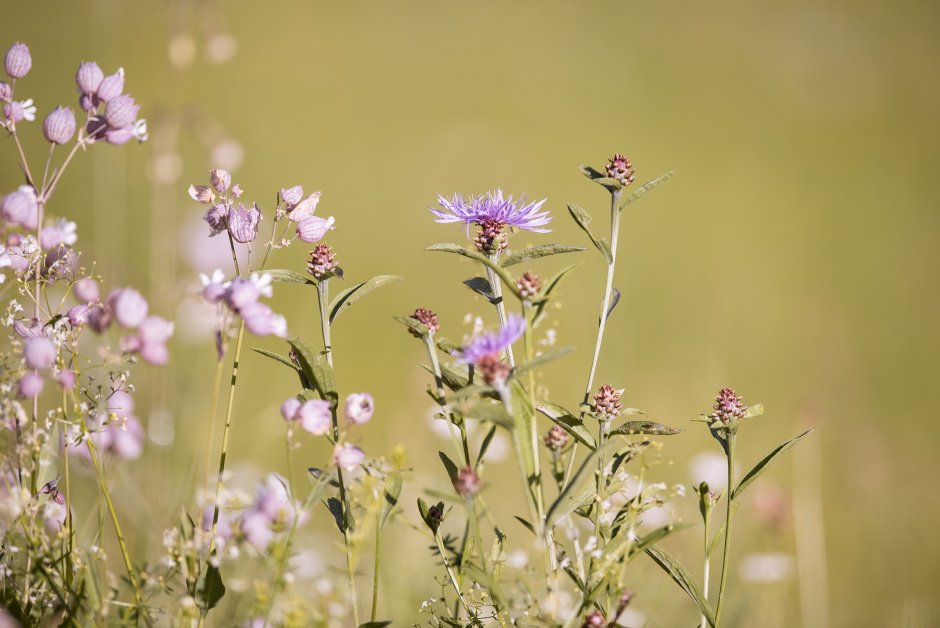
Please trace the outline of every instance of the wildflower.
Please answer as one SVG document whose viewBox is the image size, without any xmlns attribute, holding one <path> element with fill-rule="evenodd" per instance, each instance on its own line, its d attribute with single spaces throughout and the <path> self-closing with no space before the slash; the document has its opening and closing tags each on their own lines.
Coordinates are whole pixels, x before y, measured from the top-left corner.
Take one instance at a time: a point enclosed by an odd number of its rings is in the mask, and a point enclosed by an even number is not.
<svg viewBox="0 0 940 628">
<path fill-rule="evenodd" d="M 38 200 L 35 189 L 29 185 L 22 185 L 17 190 L 6 195 L 0 202 L 0 211 L 4 220 L 14 223 L 29 229 L 35 229 L 38 222 Z"/>
<path fill-rule="evenodd" d="M 218 303 L 224 299 L 229 286 L 224 282 L 225 276 L 224 272 L 220 269 L 216 269 L 211 276 L 200 273 L 199 277 L 203 287 L 201 294 L 209 303 L 214 304 Z"/>
<path fill-rule="evenodd" d="M 21 338 L 26 339 L 43 335 L 43 327 L 40 321 L 36 318 L 32 318 L 27 320 L 18 320 L 14 321 L 13 326 L 14 332 Z"/>
<path fill-rule="evenodd" d="M 450 200 L 439 194 L 438 201 L 443 209 L 429 209 L 437 218 L 436 222 L 443 223 L 461 222 L 466 224 L 469 231 L 469 224 L 481 225 L 498 223 L 511 228 L 518 228 L 545 234 L 551 230 L 542 228 L 552 220 L 548 211 L 539 211 L 547 199 L 527 204 L 525 197 L 517 201 L 512 197 L 504 198 L 501 190 L 498 190 L 466 200 L 457 193 Z"/>
<path fill-rule="evenodd" d="M 84 277 L 73 283 L 73 292 L 77 298 L 84 303 L 91 303 L 98 300 L 100 296 L 98 283 L 90 277 Z"/>
<path fill-rule="evenodd" d="M 333 463 L 342 469 L 348 471 L 352 471 L 364 461 L 365 457 L 364 451 L 358 447 L 348 443 L 343 444 L 337 444 L 334 449 L 332 459 Z"/>
<path fill-rule="evenodd" d="M 335 219 L 332 216 L 326 219 L 316 216 L 309 215 L 303 218 L 297 223 L 296 230 L 297 237 L 302 241 L 309 243 L 315 243 L 322 239 L 328 231 L 334 228 Z"/>
<path fill-rule="evenodd" d="M 31 68 L 32 62 L 30 52 L 27 46 L 23 43 L 17 42 L 10 47 L 5 55 L 4 62 L 5 71 L 11 78 L 20 79 L 26 76 Z"/>
<path fill-rule="evenodd" d="M 74 135 L 76 128 L 76 122 L 75 115 L 72 109 L 60 106 L 52 110 L 46 117 L 43 123 L 43 135 L 48 142 L 59 145 L 67 143 Z"/>
<path fill-rule="evenodd" d="M 44 370 L 50 368 L 55 362 L 57 355 L 56 347 L 52 340 L 44 335 L 37 335 L 26 339 L 23 344 L 23 354 L 26 365 L 33 370 Z"/>
<path fill-rule="evenodd" d="M 115 73 L 106 77 L 100 82 L 96 92 L 97 97 L 103 102 L 108 102 L 118 97 L 123 93 L 124 85 L 124 72 L 123 68 L 119 68 Z"/>
<path fill-rule="evenodd" d="M 189 185 L 188 193 L 192 199 L 202 204 L 211 204 L 215 201 L 215 196 L 210 186 L 197 185 Z M 219 213 L 223 215 L 228 212 L 223 212 L 220 208 Z M 209 226 L 212 226 L 211 221 Z M 220 232 L 223 229 L 219 229 Z"/>
<path fill-rule="evenodd" d="M 629 159 L 622 154 L 617 153 L 607 161 L 606 170 L 607 176 L 616 180 L 624 186 L 628 185 L 635 180 L 635 172 Z"/>
<path fill-rule="evenodd" d="M 7 102 L 11 101 L 12 95 L 12 88 L 10 84 L 4 81 L 0 81 L 0 101 Z"/>
<path fill-rule="evenodd" d="M 170 358 L 166 344 L 173 335 L 174 327 L 173 323 L 158 316 L 149 316 L 141 322 L 134 335 L 124 337 L 123 346 L 126 351 L 138 353 L 145 362 L 155 365 L 165 365 Z"/>
<path fill-rule="evenodd" d="M 568 443 L 570 439 L 569 435 L 564 429 L 557 425 L 554 425 L 546 434 L 544 440 L 546 447 L 555 452 L 561 451 Z"/>
<path fill-rule="evenodd" d="M 105 109 L 104 118 L 110 128 L 114 129 L 119 129 L 130 127 L 136 120 L 140 107 L 131 96 L 122 94 L 109 100 Z"/>
<path fill-rule="evenodd" d="M 347 396 L 344 409 L 347 420 L 354 425 L 361 425 L 368 422 L 372 417 L 374 413 L 374 401 L 372 395 L 368 393 L 353 393 Z"/>
<path fill-rule="evenodd" d="M 228 227 L 233 239 L 238 242 L 243 243 L 250 243 L 257 237 L 259 226 L 262 219 L 261 213 L 256 204 L 250 210 L 239 204 L 238 206 L 231 209 L 228 214 Z"/>
<path fill-rule="evenodd" d="M 44 380 L 38 372 L 32 371 L 23 375 L 18 384 L 18 391 L 20 396 L 28 399 L 38 397 L 42 392 L 44 385 Z"/>
<path fill-rule="evenodd" d="M 312 434 L 317 436 L 326 434 L 332 426 L 332 416 L 330 406 L 330 402 L 326 400 L 309 400 L 301 404 L 297 411 L 294 419 L 300 422 L 302 428 Z"/>
<path fill-rule="evenodd" d="M 95 95 L 104 78 L 103 72 L 96 62 L 82 62 L 77 70 L 75 79 L 78 87 L 82 94 L 87 95 Z"/>
<path fill-rule="evenodd" d="M 743 397 L 737 395 L 734 389 L 730 388 L 723 388 L 715 398 L 714 412 L 708 417 L 726 424 L 735 419 L 739 419 L 745 416 L 748 406 L 742 403 Z"/>
<path fill-rule="evenodd" d="M 307 267 L 308 273 L 317 279 L 321 279 L 334 272 L 337 268 L 336 257 L 330 246 L 320 244 L 314 250 L 310 252 Z"/>
<path fill-rule="evenodd" d="M 296 420 L 298 412 L 302 404 L 295 396 L 284 401 L 281 406 L 280 409 L 281 414 L 285 421 L 292 422 Z"/>
<path fill-rule="evenodd" d="M 17 123 L 23 120 L 34 121 L 37 109 L 32 99 L 27 99 L 23 101 L 13 101 L 5 104 L 3 109 L 4 117 L 14 123 Z"/>
<path fill-rule="evenodd" d="M 475 338 L 456 355 L 460 362 L 468 364 L 474 364 L 481 372 L 486 382 L 492 384 L 505 382 L 509 372 L 509 366 L 499 360 L 499 354 L 517 340 L 525 332 L 525 320 L 519 315 L 510 315 L 507 320 L 505 326 L 497 332 L 479 335 Z"/>
<path fill-rule="evenodd" d="M 426 308 L 417 308 L 411 317 L 416 320 L 427 328 L 429 334 L 433 334 L 440 330 L 438 315 L 431 310 Z M 419 334 L 413 330 L 409 329 L 413 336 L 419 337 Z"/>
<path fill-rule="evenodd" d="M 133 329 L 139 326 L 147 316 L 149 307 L 145 298 L 137 291 L 131 288 L 124 288 L 112 292 L 108 298 L 108 303 L 118 324 L 126 328 Z"/>
<path fill-rule="evenodd" d="M 223 169 L 214 169 L 210 171 L 210 183 L 215 190 L 221 194 L 224 194 L 228 189 L 231 184 L 232 178 L 230 173 Z"/>
<path fill-rule="evenodd" d="M 594 411 L 598 419 L 604 421 L 609 421 L 619 416 L 623 408 L 622 404 L 620 400 L 623 389 L 619 390 L 615 390 L 609 384 L 605 384 L 600 387 L 598 391 L 594 396 Z"/>
<path fill-rule="evenodd" d="M 64 495 L 58 490 L 57 486 L 59 482 L 59 477 L 44 484 L 39 490 L 39 494 L 49 495 L 53 501 L 59 504 L 64 504 L 66 500 Z"/>
<path fill-rule="evenodd" d="M 516 285 L 521 295 L 525 299 L 531 299 L 538 295 L 540 291 L 540 281 L 539 276 L 527 270 L 517 281 Z"/>
<path fill-rule="evenodd" d="M 227 221 L 228 209 L 221 205 L 212 205 L 206 212 L 202 219 L 210 226 L 210 232 L 209 237 L 213 237 L 227 230 Z M 191 187 L 191 196 L 192 194 L 192 185 Z"/>
<path fill-rule="evenodd" d="M 58 219 L 53 225 L 43 228 L 40 234 L 40 239 L 41 249 L 48 250 L 56 249 L 61 246 L 71 246 L 75 244 L 77 240 L 77 226 L 75 222 L 64 219 Z"/>
<path fill-rule="evenodd" d="M 304 199 L 299 201 L 293 206 L 289 205 L 290 209 L 287 217 L 292 221 L 299 222 L 305 218 L 312 216 L 319 202 L 321 192 L 317 191 L 309 195 Z"/>
<path fill-rule="evenodd" d="M 282 188 L 280 191 L 281 200 L 286 204 L 288 208 L 292 208 L 298 204 L 303 197 L 303 188 L 299 185 L 288 188 Z"/>
<path fill-rule="evenodd" d="M 455 489 L 462 497 L 469 498 L 479 492 L 482 487 L 482 483 L 479 477 L 471 467 L 463 467 L 458 471 L 453 483 Z"/>
<path fill-rule="evenodd" d="M 77 328 L 82 326 L 89 322 L 92 313 L 92 309 L 89 305 L 83 304 L 79 304 L 69 309 L 66 315 L 72 327 Z"/>
<path fill-rule="evenodd" d="M 282 338 L 287 336 L 287 325 L 286 320 L 283 316 L 275 314 L 267 305 L 259 302 L 254 302 L 238 310 L 248 330 L 252 333 L 258 336 L 274 335 Z"/>
<path fill-rule="evenodd" d="M 69 391 L 74 388 L 76 381 L 76 376 L 75 372 L 69 369 L 64 369 L 55 374 L 54 378 L 63 390 Z"/>
<path fill-rule="evenodd" d="M 253 504 L 241 517 L 239 527 L 246 540 L 257 549 L 263 551 L 267 549 L 277 532 L 287 529 L 296 519 L 298 524 L 306 520 L 306 513 L 299 513 L 296 505 L 289 494 L 283 480 L 275 474 L 270 474 L 257 490 Z"/>
</svg>

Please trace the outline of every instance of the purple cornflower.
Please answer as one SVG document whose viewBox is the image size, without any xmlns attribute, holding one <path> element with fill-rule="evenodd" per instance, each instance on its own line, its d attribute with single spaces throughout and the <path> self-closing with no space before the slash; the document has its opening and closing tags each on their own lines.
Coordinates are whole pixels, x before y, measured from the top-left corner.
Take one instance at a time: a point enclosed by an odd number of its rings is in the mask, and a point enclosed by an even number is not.
<svg viewBox="0 0 940 628">
<path fill-rule="evenodd" d="M 516 341 L 525 332 L 525 321 L 520 315 L 509 315 L 505 325 L 498 332 L 485 334 L 476 337 L 455 356 L 461 362 L 474 365 L 482 375 L 485 382 L 491 385 L 502 385 L 506 380 L 509 374 L 510 366 L 500 360 L 500 353 Z"/>
<path fill-rule="evenodd" d="M 477 248 L 483 252 L 499 252 L 507 246 L 506 236 L 502 233 L 504 228 L 518 228 L 545 234 L 551 230 L 542 228 L 552 220 L 548 211 L 540 211 L 547 199 L 530 203 L 523 197 L 517 201 L 511 196 L 505 199 L 501 190 L 498 189 L 489 193 L 466 199 L 457 193 L 450 199 L 438 194 L 438 202 L 443 209 L 428 208 L 440 223 L 466 223 L 468 238 L 470 225 L 477 225 L 482 229 L 475 241 Z"/>
</svg>

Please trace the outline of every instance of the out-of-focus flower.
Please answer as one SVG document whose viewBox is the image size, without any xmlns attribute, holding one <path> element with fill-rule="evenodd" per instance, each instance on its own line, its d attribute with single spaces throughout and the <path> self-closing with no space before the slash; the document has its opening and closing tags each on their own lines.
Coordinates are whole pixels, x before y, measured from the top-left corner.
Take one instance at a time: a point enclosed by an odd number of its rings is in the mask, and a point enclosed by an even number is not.
<svg viewBox="0 0 940 628">
<path fill-rule="evenodd" d="M 337 444 L 334 449 L 332 459 L 334 464 L 346 471 L 352 471 L 362 463 L 365 458 L 365 454 L 363 450 L 356 446 L 348 443 Z"/>
<path fill-rule="evenodd" d="M 40 242 L 42 249 L 47 250 L 55 249 L 63 245 L 68 246 L 73 246 L 77 241 L 77 226 L 75 222 L 64 219 L 59 219 L 54 224 L 42 229 L 40 233 Z"/>
<path fill-rule="evenodd" d="M 219 168 L 217 168 L 210 171 L 210 182 L 214 189 L 221 194 L 224 194 L 228 189 L 231 184 L 232 178 L 230 173 L 226 170 Z"/>
<path fill-rule="evenodd" d="M 147 301 L 139 292 L 131 288 L 124 288 L 112 292 L 108 298 L 108 303 L 118 324 L 129 329 L 135 329 L 142 323 L 147 316 L 149 308 Z"/>
<path fill-rule="evenodd" d="M 104 78 L 103 72 L 96 62 L 82 62 L 76 72 L 75 80 L 78 87 L 81 92 L 86 95 L 95 95 Z"/>
<path fill-rule="evenodd" d="M 454 477 L 453 485 L 458 494 L 466 498 L 471 497 L 477 493 L 482 487 L 482 483 L 479 477 L 472 468 L 466 467 L 459 469 L 455 478 Z"/>
<path fill-rule="evenodd" d="M 26 76 L 31 68 L 32 62 L 29 49 L 26 44 L 18 42 L 12 45 L 6 53 L 4 60 L 5 71 L 11 78 L 20 79 Z"/>
<path fill-rule="evenodd" d="M 211 276 L 201 273 L 198 275 L 203 286 L 202 295 L 208 302 L 214 304 L 218 303 L 224 299 L 227 293 L 229 286 L 225 281 L 225 273 L 220 269 L 216 269 Z"/>
<path fill-rule="evenodd" d="M 32 99 L 27 99 L 23 101 L 13 101 L 5 104 L 3 108 L 4 116 L 7 120 L 11 120 L 15 124 L 25 119 L 30 122 L 35 120 L 37 108 L 34 104 Z"/>
<path fill-rule="evenodd" d="M 494 384 L 504 382 L 508 374 L 508 366 L 499 360 L 500 353 L 514 343 L 525 332 L 525 321 L 520 315 L 510 315 L 507 319 L 506 324 L 498 332 L 481 334 L 476 337 L 456 354 L 458 361 L 468 364 L 474 364 L 480 371 L 487 383 Z"/>
<path fill-rule="evenodd" d="M 303 523 L 307 517 L 306 513 L 298 511 L 298 507 L 291 498 L 282 479 L 271 473 L 258 489 L 252 506 L 241 515 L 239 527 L 247 541 L 260 551 L 266 550 L 277 533 L 288 530 L 296 518 L 298 525 Z"/>
<path fill-rule="evenodd" d="M 311 194 L 298 202 L 294 206 L 288 205 L 290 209 L 287 217 L 292 221 L 298 222 L 307 217 L 312 216 L 319 202 L 321 192 L 318 191 Z"/>
<path fill-rule="evenodd" d="M 293 397 L 284 401 L 281 406 L 280 409 L 281 414 L 285 421 L 292 422 L 298 418 L 297 415 L 302 403 L 299 399 Z"/>
<path fill-rule="evenodd" d="M 79 304 L 69 309 L 66 315 L 73 328 L 81 327 L 90 321 L 91 307 L 86 304 Z"/>
<path fill-rule="evenodd" d="M 220 507 L 216 524 L 216 536 L 226 541 L 232 538 L 233 529 L 232 531 L 230 516 L 224 511 Z M 213 526 L 214 508 L 212 505 L 207 505 L 203 511 L 203 515 L 201 521 L 201 527 L 206 532 L 211 532 Z"/>
<path fill-rule="evenodd" d="M 327 433 L 332 425 L 332 417 L 330 407 L 330 402 L 326 400 L 307 400 L 300 405 L 294 419 L 300 422 L 302 428 L 306 431 L 314 435 L 322 435 Z"/>
<path fill-rule="evenodd" d="M 228 211 L 223 205 L 212 205 L 206 212 L 203 218 L 210 228 L 210 237 L 213 237 L 227 230 L 227 217 Z"/>
<path fill-rule="evenodd" d="M 77 298 L 84 303 L 91 303 L 98 300 L 100 297 L 99 285 L 92 277 L 84 277 L 73 283 L 73 292 Z"/>
<path fill-rule="evenodd" d="M 713 452 L 702 452 L 692 457 L 689 464 L 690 476 L 695 487 L 704 481 L 712 491 L 719 492 L 724 491 L 727 487 L 727 461 L 723 455 Z"/>
<path fill-rule="evenodd" d="M 328 231 L 334 228 L 335 219 L 332 216 L 326 219 L 316 216 L 311 215 L 301 219 L 296 226 L 296 233 L 298 238 L 303 241 L 309 243 L 315 243 L 322 239 Z"/>
<path fill-rule="evenodd" d="M 524 299 L 531 299 L 537 296 L 540 291 L 540 281 L 539 276 L 527 270 L 517 281 L 517 288 Z"/>
<path fill-rule="evenodd" d="M 21 397 L 29 399 L 37 397 L 42 392 L 44 385 L 44 380 L 38 372 L 32 371 L 23 375 L 20 380 L 18 386 L 18 391 Z"/>
<path fill-rule="evenodd" d="M 586 616 L 582 624 L 582 628 L 603 628 L 608 624 L 602 612 L 598 610 L 594 610 Z"/>
<path fill-rule="evenodd" d="M 141 322 L 134 335 L 124 337 L 123 346 L 126 351 L 139 353 L 142 359 L 151 365 L 165 365 L 169 359 L 169 353 L 166 344 L 173 335 L 174 327 L 173 323 L 158 316 L 149 316 Z"/>
<path fill-rule="evenodd" d="M 29 185 L 22 185 L 17 190 L 6 195 L 0 202 L 0 212 L 5 221 L 17 224 L 28 229 L 35 229 L 38 224 L 38 201 L 35 189 Z"/>
<path fill-rule="evenodd" d="M 51 367 L 55 362 L 57 355 L 56 347 L 52 340 L 44 335 L 38 335 L 25 339 L 23 345 L 23 354 L 25 362 L 28 368 L 35 370 L 45 370 Z"/>
<path fill-rule="evenodd" d="M 70 108 L 59 106 L 52 110 L 46 117 L 43 123 L 43 135 L 48 142 L 59 145 L 64 144 L 71 140 L 76 130 L 76 121 L 74 111 Z"/>
<path fill-rule="evenodd" d="M 795 560 L 792 556 L 780 553 L 756 553 L 745 556 L 740 565 L 739 572 L 743 580 L 756 583 L 771 583 L 784 581 L 790 577 L 794 569 Z"/>
<path fill-rule="evenodd" d="M 274 335 L 282 338 L 287 336 L 287 326 L 286 319 L 282 316 L 274 313 L 271 308 L 264 304 L 259 302 L 254 302 L 242 308 L 239 312 L 248 330 L 253 334 L 259 336 Z"/>
<path fill-rule="evenodd" d="M 211 204 L 215 201 L 215 196 L 211 187 L 209 186 L 197 185 L 190 185 L 188 192 L 189 196 L 194 200 L 202 204 Z M 220 211 L 220 212 L 224 217 L 224 212 Z M 213 226 L 211 222 L 209 226 Z"/>
<path fill-rule="evenodd" d="M 20 338 L 25 339 L 44 335 L 43 327 L 40 321 L 34 317 L 30 319 L 23 319 L 14 321 L 13 326 L 14 331 Z"/>
<path fill-rule="evenodd" d="M 71 390 L 74 388 L 76 381 L 76 375 L 74 371 L 68 369 L 64 369 L 55 374 L 54 378 L 63 390 Z"/>
<path fill-rule="evenodd" d="M 347 396 L 344 408 L 345 415 L 348 421 L 355 425 L 360 425 L 368 422 L 372 417 L 374 413 L 374 401 L 372 395 L 368 393 L 353 393 Z"/>
<path fill-rule="evenodd" d="M 263 216 L 256 204 L 250 209 L 246 209 L 243 205 L 239 205 L 231 209 L 228 214 L 228 224 L 229 230 L 234 240 L 241 243 L 248 243 L 253 241 L 257 237 L 259 226 Z"/>
<path fill-rule="evenodd" d="M 557 452 L 562 450 L 568 443 L 570 439 L 569 435 L 564 429 L 557 425 L 555 425 L 547 432 L 544 441 L 547 448 Z"/>
</svg>

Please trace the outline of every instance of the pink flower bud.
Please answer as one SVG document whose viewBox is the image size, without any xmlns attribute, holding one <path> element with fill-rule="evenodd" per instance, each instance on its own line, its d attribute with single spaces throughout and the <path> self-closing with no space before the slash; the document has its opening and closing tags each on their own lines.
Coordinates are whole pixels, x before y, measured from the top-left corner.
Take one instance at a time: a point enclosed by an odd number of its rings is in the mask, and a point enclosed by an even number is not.
<svg viewBox="0 0 940 628">
<path fill-rule="evenodd" d="M 52 366 L 55 362 L 57 355 L 57 350 L 53 341 L 44 335 L 30 337 L 23 342 L 23 354 L 26 364 L 30 369 L 37 370 L 45 370 Z"/>
<path fill-rule="evenodd" d="M 360 425 L 367 422 L 372 418 L 374 411 L 374 401 L 370 393 L 353 393 L 348 396 L 346 400 L 344 409 L 347 420 L 354 425 Z"/>
<path fill-rule="evenodd" d="M 44 385 L 44 379 L 36 372 L 27 372 L 20 380 L 18 386 L 18 391 L 20 396 L 27 399 L 38 397 L 42 392 Z"/>
<path fill-rule="evenodd" d="M 256 205 L 249 210 L 242 205 L 238 205 L 229 212 L 228 221 L 229 230 L 234 240 L 241 243 L 248 243 L 253 241 L 257 236 L 262 217 L 260 211 Z"/>
<path fill-rule="evenodd" d="M 123 68 L 119 68 L 117 72 L 104 78 L 99 84 L 97 90 L 97 97 L 104 102 L 108 102 L 122 94 L 124 87 L 124 72 Z"/>
<path fill-rule="evenodd" d="M 295 206 L 303 197 L 303 188 L 298 185 L 286 189 L 282 188 L 280 192 L 281 198 L 289 208 Z"/>
<path fill-rule="evenodd" d="M 109 101 L 105 110 L 105 120 L 112 129 L 120 129 L 131 126 L 135 122 L 140 106 L 136 104 L 133 98 L 129 95 L 121 95 L 113 98 Z"/>
<path fill-rule="evenodd" d="M 87 308 L 87 322 L 92 329 L 97 333 L 104 333 L 108 328 L 113 320 L 113 316 L 110 307 L 101 303 L 97 303 L 87 306 L 78 306 Z"/>
<path fill-rule="evenodd" d="M 318 204 L 321 194 L 320 192 L 316 192 L 310 195 L 309 195 L 293 207 L 288 216 L 290 220 L 298 222 L 307 217 L 312 215 Z"/>
<path fill-rule="evenodd" d="M 76 73 L 75 80 L 80 91 L 85 95 L 92 95 L 96 93 L 104 78 L 103 72 L 96 62 L 82 62 Z"/>
<path fill-rule="evenodd" d="M 362 463 L 365 458 L 365 454 L 363 450 L 351 444 L 347 444 L 337 445 L 334 449 L 332 460 L 339 467 L 346 471 L 352 471 Z"/>
<path fill-rule="evenodd" d="M 305 430 L 314 435 L 322 435 L 327 433 L 330 429 L 332 425 L 332 417 L 330 409 L 330 402 L 326 400 L 308 400 L 301 405 L 297 412 L 296 419 L 300 421 L 301 427 Z"/>
<path fill-rule="evenodd" d="M 74 112 L 69 108 L 60 106 L 52 110 L 46 117 L 43 124 L 43 134 L 46 140 L 53 144 L 61 145 L 66 143 L 71 139 L 75 132 L 76 128 L 76 121 Z"/>
<path fill-rule="evenodd" d="M 210 182 L 217 192 L 223 193 L 230 187 L 232 178 L 230 173 L 223 169 L 214 169 L 210 171 Z"/>
<path fill-rule="evenodd" d="M 141 358 L 148 364 L 159 366 L 166 365 L 169 361 L 169 351 L 166 345 L 161 343 L 147 343 L 142 345 L 139 351 Z"/>
<path fill-rule="evenodd" d="M 214 202 L 215 196 L 212 190 L 209 186 L 201 186 L 189 185 L 188 193 L 191 198 L 201 204 L 211 204 Z"/>
<path fill-rule="evenodd" d="M 133 329 L 139 326 L 146 318 L 149 308 L 146 299 L 136 290 L 129 288 L 113 291 L 108 298 L 108 302 L 114 313 L 115 320 L 123 327 Z"/>
<path fill-rule="evenodd" d="M 117 390 L 112 393 L 107 400 L 106 408 L 108 412 L 120 418 L 126 418 L 132 414 L 135 406 L 133 397 L 127 392 L 123 390 Z"/>
<path fill-rule="evenodd" d="M 73 283 L 73 291 L 77 299 L 85 303 L 90 303 L 98 300 L 100 297 L 99 287 L 97 281 L 90 277 L 84 277 Z"/>
<path fill-rule="evenodd" d="M 14 79 L 20 79 L 26 76 L 31 68 L 32 62 L 30 53 L 28 48 L 25 44 L 17 42 L 10 47 L 5 56 L 4 63 L 7 74 Z"/>
<path fill-rule="evenodd" d="M 231 193 L 232 197 L 236 199 L 241 197 L 242 193 L 243 193 L 242 189 L 239 184 L 236 183 L 233 187 L 232 186 Z"/>
<path fill-rule="evenodd" d="M 296 398 L 290 398 L 283 402 L 280 408 L 281 414 L 285 421 L 292 422 L 298 418 L 298 411 L 300 410 L 302 403 Z"/>
<path fill-rule="evenodd" d="M 299 239 L 305 242 L 310 243 L 317 242 L 323 238 L 329 230 L 333 229 L 333 225 L 336 220 L 332 217 L 325 219 L 315 216 L 307 216 L 297 223 L 296 232 Z"/>
</svg>

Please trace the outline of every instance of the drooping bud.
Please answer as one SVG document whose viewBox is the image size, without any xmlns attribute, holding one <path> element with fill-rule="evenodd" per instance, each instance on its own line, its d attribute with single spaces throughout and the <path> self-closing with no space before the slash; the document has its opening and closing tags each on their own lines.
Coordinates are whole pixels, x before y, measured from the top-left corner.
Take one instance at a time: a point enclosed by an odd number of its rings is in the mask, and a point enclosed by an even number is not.
<svg viewBox="0 0 940 628">
<path fill-rule="evenodd" d="M 478 493 L 482 487 L 482 483 L 479 477 L 472 468 L 466 467 L 459 469 L 453 483 L 455 489 L 462 497 L 467 498 L 471 497 Z"/>
<path fill-rule="evenodd" d="M 332 216 L 326 219 L 316 216 L 306 216 L 297 223 L 296 230 L 297 237 L 302 241 L 309 243 L 315 243 L 322 239 L 331 228 L 332 230 L 335 220 Z"/>
<path fill-rule="evenodd" d="M 76 120 L 74 112 L 71 108 L 63 107 L 59 106 L 52 110 L 46 117 L 43 124 L 43 134 L 46 140 L 53 144 L 61 145 L 70 141 L 74 134 L 76 129 Z"/>
<path fill-rule="evenodd" d="M 103 72 L 96 62 L 82 62 L 76 73 L 76 84 L 83 95 L 95 95 L 104 78 Z"/>
<path fill-rule="evenodd" d="M 320 279 L 336 270 L 337 266 L 335 255 L 331 248 L 327 245 L 320 244 L 314 250 L 310 252 L 307 267 L 308 273 L 317 279 Z"/>
<path fill-rule="evenodd" d="M 210 237 L 217 235 L 227 230 L 227 219 L 228 211 L 226 207 L 221 205 L 212 205 L 206 212 L 202 219 L 210 226 Z"/>
<path fill-rule="evenodd" d="M 130 95 L 119 95 L 109 101 L 104 113 L 105 119 L 109 126 L 113 129 L 122 129 L 133 125 L 137 117 L 140 107 Z"/>
<path fill-rule="evenodd" d="M 718 420 L 724 423 L 728 423 L 733 420 L 743 418 L 749 407 L 742 403 L 743 397 L 737 395 L 734 389 L 730 388 L 723 388 L 715 398 L 714 411 L 710 416 L 713 420 Z"/>
<path fill-rule="evenodd" d="M 281 414 L 285 421 L 292 422 L 299 418 L 297 416 L 302 404 L 295 396 L 284 401 L 281 406 L 280 409 Z"/>
<path fill-rule="evenodd" d="M 616 180 L 625 186 L 633 182 L 635 178 L 635 172 L 629 159 L 622 154 L 618 153 L 610 158 L 606 167 L 607 176 Z"/>
<path fill-rule="evenodd" d="M 599 420 L 608 421 L 615 418 L 620 415 L 623 407 L 620 401 L 622 390 L 616 390 L 607 384 L 603 384 L 594 397 L 594 410 Z"/>
<path fill-rule="evenodd" d="M 100 83 L 97 90 L 97 97 L 103 102 L 108 102 L 122 94 L 124 87 L 124 72 L 123 68 L 119 68 L 117 72 L 104 78 Z"/>
<path fill-rule="evenodd" d="M 557 452 L 561 451 L 568 443 L 570 439 L 569 435 L 564 429 L 557 425 L 555 425 L 545 434 L 544 442 L 547 448 L 552 451 Z"/>
<path fill-rule="evenodd" d="M 221 193 L 225 193 L 231 184 L 232 178 L 230 173 L 223 169 L 214 169 L 210 171 L 210 182 L 217 192 Z"/>
<path fill-rule="evenodd" d="M 247 209 L 240 204 L 229 212 L 228 219 L 228 226 L 231 234 L 234 240 L 241 243 L 248 243 L 253 241 L 257 236 L 262 216 L 256 204 L 251 209 Z"/>
<path fill-rule="evenodd" d="M 527 270 L 517 281 L 517 288 L 524 299 L 531 299 L 538 295 L 541 288 L 539 276 Z"/>
<path fill-rule="evenodd" d="M 429 333 L 433 334 L 437 332 L 440 328 L 438 317 L 432 310 L 425 308 L 417 308 L 411 317 L 426 327 Z M 414 336 L 419 337 L 419 334 L 413 330 L 409 330 Z"/>
<path fill-rule="evenodd" d="M 26 44 L 18 42 L 12 45 L 8 50 L 5 56 L 4 63 L 6 73 L 11 77 L 15 79 L 20 79 L 26 76 L 31 68 L 32 62 L 30 52 Z"/>
</svg>

